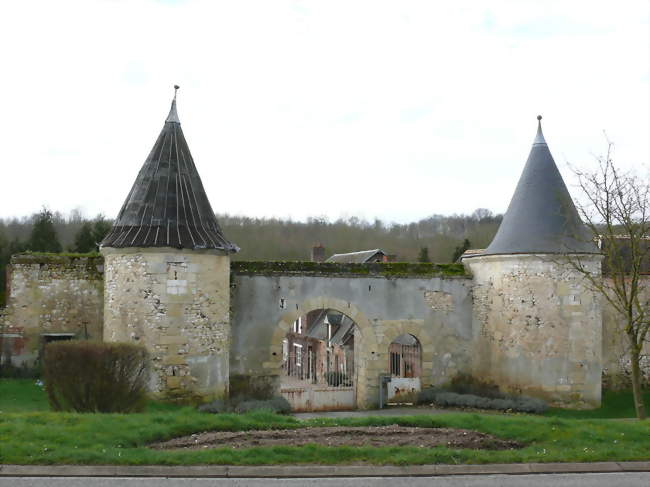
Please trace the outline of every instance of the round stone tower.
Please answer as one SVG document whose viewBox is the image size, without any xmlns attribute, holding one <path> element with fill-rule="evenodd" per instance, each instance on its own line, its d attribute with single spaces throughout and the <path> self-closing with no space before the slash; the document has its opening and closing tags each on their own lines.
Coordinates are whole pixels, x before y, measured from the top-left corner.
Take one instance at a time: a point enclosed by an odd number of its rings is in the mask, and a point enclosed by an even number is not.
<svg viewBox="0 0 650 487">
<path fill-rule="evenodd" d="M 601 390 L 602 352 L 601 348 L 602 316 L 599 296 L 588 287 L 582 273 L 575 268 L 577 264 L 595 274 L 601 273 L 601 255 L 582 222 L 550 152 L 541 130 L 541 116 L 539 116 L 537 134 L 519 182 L 496 236 L 485 251 L 464 258 L 463 262 L 471 271 L 474 277 L 473 303 L 475 344 L 473 374 L 481 380 L 498 384 L 503 390 L 543 398 L 555 405 L 577 407 L 595 407 L 600 404 Z"/>
<path fill-rule="evenodd" d="M 152 358 L 151 390 L 156 396 L 171 398 L 206 399 L 228 396 L 230 335 L 229 304 L 230 254 L 239 249 L 224 237 L 213 212 L 183 134 L 177 113 L 175 93 L 168 117 L 160 134 L 140 171 L 110 232 L 101 243 L 101 252 L 105 259 L 104 341 L 134 342 L 145 345 Z"/>
</svg>

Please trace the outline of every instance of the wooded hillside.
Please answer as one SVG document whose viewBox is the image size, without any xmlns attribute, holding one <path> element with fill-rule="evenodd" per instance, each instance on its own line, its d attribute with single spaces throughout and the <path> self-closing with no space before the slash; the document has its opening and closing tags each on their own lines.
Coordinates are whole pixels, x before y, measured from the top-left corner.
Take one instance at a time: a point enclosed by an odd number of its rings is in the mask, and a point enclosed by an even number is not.
<svg viewBox="0 0 650 487">
<path fill-rule="evenodd" d="M 377 220 L 370 222 L 354 217 L 332 221 L 320 218 L 310 218 L 305 222 L 268 218 L 255 218 L 226 215 L 216 215 L 227 238 L 239 246 L 242 250 L 233 256 L 233 260 L 309 260 L 312 245 L 323 244 L 327 258 L 332 254 L 379 248 L 390 254 L 395 254 L 398 261 L 413 262 L 427 258 L 432 262 L 443 263 L 452 262 L 455 253 L 468 245 L 472 248 L 485 248 L 496 232 L 502 216 L 493 214 L 487 209 L 478 209 L 470 215 L 434 215 L 413 223 L 403 224 L 388 223 Z M 68 215 L 45 209 L 29 217 L 0 219 L 0 306 L 4 303 L 5 269 L 11 254 L 28 250 L 35 251 L 49 251 L 88 252 L 96 250 L 96 244 L 110 228 L 110 221 L 99 215 L 94 218 L 85 217 L 80 211 L 74 211 Z"/>
</svg>

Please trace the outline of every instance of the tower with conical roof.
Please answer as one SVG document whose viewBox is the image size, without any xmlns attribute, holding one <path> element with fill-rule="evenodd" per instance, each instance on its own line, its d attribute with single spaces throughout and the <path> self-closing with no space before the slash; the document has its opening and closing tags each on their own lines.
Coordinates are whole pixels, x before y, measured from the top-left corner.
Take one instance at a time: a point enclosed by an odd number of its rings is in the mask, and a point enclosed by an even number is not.
<svg viewBox="0 0 650 487">
<path fill-rule="evenodd" d="M 104 340 L 143 343 L 149 351 L 152 359 L 151 391 L 160 396 L 198 396 L 206 398 L 224 396 L 228 394 L 230 325 L 229 320 L 229 290 L 230 254 L 239 249 L 225 237 L 216 219 L 183 133 L 177 111 L 175 92 L 170 111 L 158 138 L 143 165 L 109 233 L 101 243 L 101 251 L 105 258 L 105 285 Z"/>
<path fill-rule="evenodd" d="M 477 378 L 498 384 L 507 391 L 542 397 L 554 404 L 577 407 L 594 407 L 600 404 L 602 363 L 601 350 L 602 313 L 599 296 L 587 286 L 582 273 L 576 270 L 577 263 L 595 274 L 600 273 L 601 255 L 581 220 L 552 156 L 541 129 L 541 116 L 538 116 L 538 129 L 527 161 L 503 220 L 491 244 L 481 253 L 468 256 L 462 260 L 471 271 L 474 279 L 473 300 L 475 350 L 472 370 Z"/>
</svg>

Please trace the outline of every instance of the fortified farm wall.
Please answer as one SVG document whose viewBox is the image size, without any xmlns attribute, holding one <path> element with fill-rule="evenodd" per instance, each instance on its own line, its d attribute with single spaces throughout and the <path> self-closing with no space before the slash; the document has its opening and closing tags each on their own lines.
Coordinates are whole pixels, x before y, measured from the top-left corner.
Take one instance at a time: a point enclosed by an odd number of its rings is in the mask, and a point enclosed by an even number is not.
<svg viewBox="0 0 650 487">
<path fill-rule="evenodd" d="M 12 256 L 9 274 L 8 302 L 0 319 L 2 362 L 33 367 L 46 342 L 70 337 L 97 340 L 144 342 L 153 356 L 154 377 L 151 390 L 174 396 L 193 390 L 204 398 L 228 394 L 229 388 L 276 386 L 280 370 L 282 340 L 297 317 L 313 309 L 334 309 L 352 318 L 358 324 L 357 405 L 367 408 L 377 401 L 378 375 L 388 369 L 388 346 L 395 337 L 405 333 L 414 335 L 422 345 L 422 386 L 443 384 L 460 373 L 468 373 L 512 391 L 544 397 L 561 403 L 567 396 L 586 406 L 597 402 L 601 383 L 609 389 L 629 386 L 629 360 L 618 317 L 607 303 L 590 293 L 572 276 L 563 274 L 551 264 L 525 257 L 488 256 L 470 260 L 471 277 L 456 266 L 405 264 L 339 264 L 252 262 L 229 262 L 228 256 L 171 250 L 163 252 L 108 252 L 106 258 L 94 256 L 24 254 Z M 647 384 L 650 378 L 650 354 L 647 348 L 642 362 Z"/>
<path fill-rule="evenodd" d="M 73 338 L 95 340 L 102 340 L 104 287 L 103 274 L 103 258 L 96 256 L 21 254 L 12 256 L 8 273 L 7 306 L 4 313 L 4 325 L 1 330 L 1 358 L 3 363 L 10 363 L 16 366 L 34 367 L 46 342 Z"/>
<path fill-rule="evenodd" d="M 629 347 L 622 323 L 613 306 L 603 299 L 603 388 L 617 390 L 631 387 L 631 360 L 628 352 Z M 644 344 L 640 361 L 644 387 L 650 388 L 650 336 Z M 641 277 L 643 284 L 640 299 L 641 303 L 650 303 L 650 275 L 646 275 Z"/>
<path fill-rule="evenodd" d="M 355 363 L 357 406 L 364 408 L 377 406 L 379 374 L 389 372 L 389 345 L 400 335 L 411 334 L 420 342 L 422 357 L 422 386 L 437 385 L 447 382 L 459 373 L 469 373 L 472 353 L 472 330 L 471 279 L 459 265 L 407 264 L 357 264 L 242 262 L 232 264 L 232 338 L 230 364 L 231 376 L 253 388 L 269 385 L 276 390 L 281 372 L 282 341 L 297 318 L 313 310 L 330 309 L 345 314 L 355 322 L 360 333 L 355 338 Z"/>
<path fill-rule="evenodd" d="M 601 398 L 602 350 L 602 309 L 600 296 L 586 286 L 584 277 L 558 256 L 532 255 L 491 255 L 465 259 L 474 276 L 474 340 L 476 352 L 472 373 L 477 378 L 494 382 L 506 391 L 545 398 L 555 404 L 589 407 L 598 407 Z M 583 257 L 583 265 L 596 275 L 600 273 L 600 254 Z"/>
</svg>

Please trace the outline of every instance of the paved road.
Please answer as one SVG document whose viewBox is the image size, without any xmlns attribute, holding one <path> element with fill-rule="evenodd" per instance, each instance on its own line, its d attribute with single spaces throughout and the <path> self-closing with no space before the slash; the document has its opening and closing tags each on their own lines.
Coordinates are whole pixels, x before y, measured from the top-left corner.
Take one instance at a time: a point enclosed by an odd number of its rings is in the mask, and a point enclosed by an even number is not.
<svg viewBox="0 0 650 487">
<path fill-rule="evenodd" d="M 308 486 L 315 487 L 407 487 L 513 487 L 517 486 L 534 487 L 642 487 L 650 485 L 650 472 L 624 472 L 618 473 L 563 474 L 449 476 L 445 477 L 335 478 L 285 479 L 258 479 L 242 478 L 234 479 L 212 478 L 207 479 L 189 478 L 134 478 L 60 477 L 56 478 L 46 477 L 0 477 L 0 487 L 116 487 L 120 486 L 139 487 L 286 487 Z"/>
</svg>

